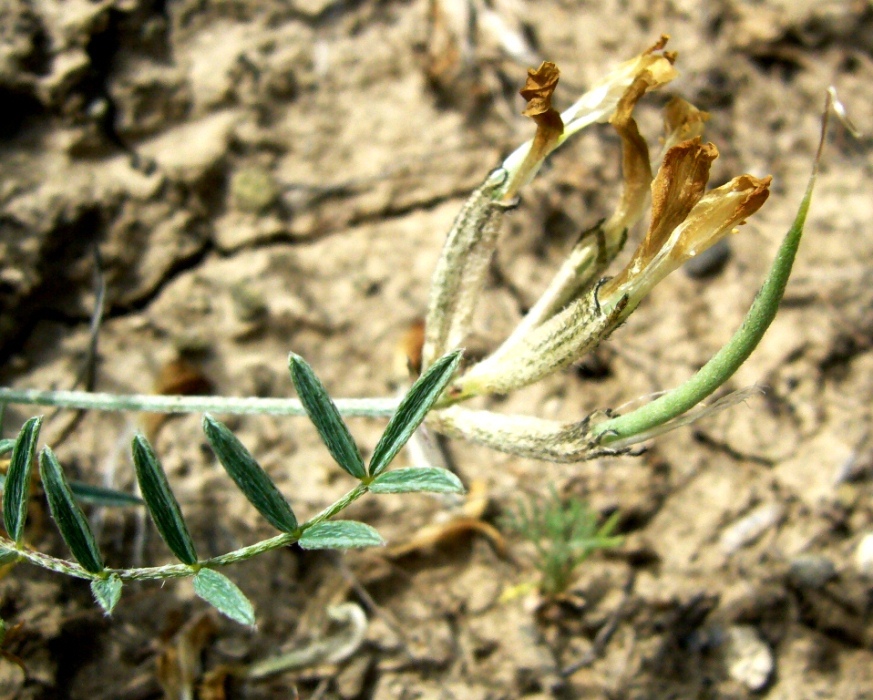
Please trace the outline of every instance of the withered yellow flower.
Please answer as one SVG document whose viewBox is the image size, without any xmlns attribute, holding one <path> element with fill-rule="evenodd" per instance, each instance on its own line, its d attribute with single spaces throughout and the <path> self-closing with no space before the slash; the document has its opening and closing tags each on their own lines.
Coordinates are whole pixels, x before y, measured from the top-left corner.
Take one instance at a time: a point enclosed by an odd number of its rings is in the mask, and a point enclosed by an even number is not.
<svg viewBox="0 0 873 700">
<path fill-rule="evenodd" d="M 660 40 L 640 55 L 623 63 L 597 83 L 569 108 L 559 114 L 564 130 L 554 138 L 554 133 L 542 141 L 549 147 L 545 148 L 537 147 L 535 139 L 527 142 L 510 154 L 500 166 L 510 175 L 500 192 L 501 200 L 507 201 L 534 177 L 547 156 L 569 138 L 581 130 L 595 123 L 609 121 L 615 113 L 620 102 L 628 89 L 639 76 L 648 75 L 648 89 L 655 89 L 672 81 L 678 74 L 673 66 L 676 54 L 663 50 L 669 37 L 663 36 Z M 537 150 L 536 156 L 530 156 L 536 146 Z M 553 82 L 557 84 L 557 67 Z M 542 80 L 543 85 L 548 85 L 550 81 Z"/>
<path fill-rule="evenodd" d="M 525 114 L 537 121 L 537 136 L 512 153 L 468 200 L 452 228 L 435 275 L 426 322 L 424 366 L 462 342 L 471 328 L 472 312 L 484 284 L 488 260 L 498 244 L 497 230 L 503 213 L 520 188 L 532 179 L 549 153 L 588 124 L 609 121 L 622 141 L 622 192 L 612 215 L 583 233 L 544 292 L 505 341 L 487 357 L 465 368 L 453 381 L 428 421 L 440 432 L 524 456 L 560 461 L 573 461 L 628 448 L 635 443 L 730 404 L 728 400 L 700 410 L 694 408 L 724 382 L 754 347 L 764 329 L 757 319 L 771 319 L 791 266 L 778 257 L 766 286 L 748 314 L 753 323 L 706 365 L 714 367 L 669 394 L 670 405 L 659 399 L 624 416 L 598 411 L 581 421 L 560 422 L 467 409 L 457 404 L 476 396 L 507 393 L 532 384 L 571 365 L 611 335 L 665 276 L 731 233 L 762 206 L 769 195 L 770 178 L 742 175 L 707 193 L 711 165 L 718 156 L 717 147 L 700 139 L 709 115 L 677 97 L 666 105 L 664 117 L 664 134 L 655 177 L 648 147 L 634 118 L 634 108 L 645 94 L 675 78 L 674 55 L 663 51 L 665 40 L 619 67 L 560 115 L 551 102 L 559 74 L 556 65 L 545 63 L 530 72 L 522 93 L 529 102 Z M 614 278 L 602 277 L 623 248 L 628 232 L 650 207 L 651 219 L 646 234 L 627 264 Z M 782 245 L 794 252 L 810 197 L 808 193 L 796 224 Z"/>
<path fill-rule="evenodd" d="M 558 83 L 560 72 L 557 66 L 550 62 L 543 62 L 537 70 L 529 69 L 526 84 L 520 91 L 521 96 L 529 102 L 522 114 L 533 119 L 537 126 L 536 134 L 523 161 L 516 171 L 512 173 L 510 181 L 506 183 L 503 195 L 504 202 L 514 198 L 519 188 L 533 177 L 550 152 L 554 149 L 564 131 L 564 124 L 560 114 L 552 107 L 551 99 Z"/>
<path fill-rule="evenodd" d="M 749 175 L 742 175 L 704 195 L 712 161 L 719 155 L 713 144 L 703 144 L 697 137 L 674 146 L 668 151 L 652 185 L 652 218 L 647 234 L 626 267 L 600 288 L 600 303 L 606 314 L 625 299 L 622 317 L 629 315 L 649 291 L 668 274 L 686 261 L 704 251 L 732 232 L 763 205 L 769 195 L 770 178 L 759 179 Z"/>
<path fill-rule="evenodd" d="M 662 152 L 666 154 L 672 147 L 683 141 L 702 136 L 705 124 L 710 118 L 709 113 L 699 109 L 682 98 L 673 97 L 664 108 L 664 121 L 665 135 Z"/>
</svg>

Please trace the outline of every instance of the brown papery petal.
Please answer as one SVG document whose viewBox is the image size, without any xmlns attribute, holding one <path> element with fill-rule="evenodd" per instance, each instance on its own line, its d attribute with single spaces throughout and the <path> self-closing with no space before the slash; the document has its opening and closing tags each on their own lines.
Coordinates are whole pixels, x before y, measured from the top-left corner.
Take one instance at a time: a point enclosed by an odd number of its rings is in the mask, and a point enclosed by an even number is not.
<svg viewBox="0 0 873 700">
<path fill-rule="evenodd" d="M 701 137 L 704 130 L 704 125 L 710 118 L 709 113 L 698 109 L 694 105 L 681 98 L 673 97 L 664 109 L 664 126 L 665 130 L 664 147 L 665 152 L 680 142 L 697 137 Z"/>
<path fill-rule="evenodd" d="M 770 177 L 761 179 L 748 175 L 741 175 L 726 184 L 708 193 L 689 214 L 686 221 L 681 227 L 679 240 L 670 253 L 672 260 L 683 262 L 707 249 L 738 226 L 742 224 L 763 205 L 769 196 Z"/>
<path fill-rule="evenodd" d="M 708 180 L 711 163 L 718 155 L 717 149 L 712 143 L 702 144 L 698 138 L 681 143 L 668 151 L 652 185 L 652 219 L 647 234 L 628 264 L 618 275 L 604 285 L 601 290 L 603 296 L 609 296 L 642 271 L 655 257 L 676 227 L 682 223 L 702 197 Z"/>
<path fill-rule="evenodd" d="M 522 114 L 532 118 L 539 123 L 539 118 L 553 110 L 551 103 L 551 98 L 558 84 L 560 72 L 557 66 L 550 62 L 543 62 L 537 70 L 529 69 L 526 84 L 520 91 L 521 96 L 529 103 Z"/>
<path fill-rule="evenodd" d="M 647 143 L 641 135 L 636 122 L 631 115 L 638 101 L 648 90 L 657 85 L 657 80 L 647 71 L 635 79 L 620 100 L 615 113 L 610 121 L 622 140 L 622 169 L 624 185 L 620 201 L 614 214 L 604 226 L 605 230 L 622 232 L 639 220 L 646 204 L 649 188 L 652 181 L 652 173 Z"/>
<path fill-rule="evenodd" d="M 698 137 L 679 144 L 668 151 L 660 168 L 652 184 L 652 220 L 648 231 L 641 247 L 641 253 L 646 260 L 658 252 L 673 230 L 684 220 L 703 195 L 708 181 L 711 164 L 718 156 L 718 150 L 713 143 L 702 144 Z"/>
<path fill-rule="evenodd" d="M 528 180 L 555 146 L 564 129 L 564 125 L 560 115 L 551 105 L 551 98 L 557 86 L 560 72 L 557 66 L 550 62 L 543 62 L 537 70 L 529 69 L 526 83 L 519 93 L 529 102 L 522 114 L 533 119 L 537 125 L 537 130 L 529 151 L 521 165 L 507 185 L 503 198 L 506 202 L 513 198 L 521 185 Z"/>
</svg>

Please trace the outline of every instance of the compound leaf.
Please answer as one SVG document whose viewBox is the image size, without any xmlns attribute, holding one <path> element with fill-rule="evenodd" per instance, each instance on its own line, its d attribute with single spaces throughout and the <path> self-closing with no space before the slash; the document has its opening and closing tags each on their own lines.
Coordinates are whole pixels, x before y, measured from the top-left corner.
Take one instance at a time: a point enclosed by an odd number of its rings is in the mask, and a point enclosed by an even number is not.
<svg viewBox="0 0 873 700">
<path fill-rule="evenodd" d="M 239 588 L 232 581 L 222 574 L 212 569 L 203 568 L 194 577 L 194 590 L 198 596 L 215 607 L 221 613 L 241 624 L 251 626 L 255 626 L 255 617 L 253 605 Z"/>
<path fill-rule="evenodd" d="M 323 441 L 333 457 L 341 467 L 354 477 L 362 479 L 367 475 L 362 456 L 336 406 L 331 399 L 325 388 L 306 361 L 292 352 L 289 359 L 289 363 L 292 379 L 305 410 L 318 431 Z"/>
<path fill-rule="evenodd" d="M 235 435 L 223 424 L 206 414 L 203 419 L 203 430 L 215 453 L 225 469 L 246 497 L 269 522 L 280 531 L 288 533 L 295 531 L 298 525 L 296 518 L 290 506 L 273 482 Z"/>
<path fill-rule="evenodd" d="M 440 396 L 455 372 L 461 359 L 462 350 L 457 350 L 444 356 L 434 363 L 414 384 L 401 402 L 397 410 L 390 420 L 372 455 L 369 466 L 370 476 L 376 476 L 384 470 L 410 438 L 422 422 L 430 409 Z"/>
<path fill-rule="evenodd" d="M 45 447 L 40 454 L 40 474 L 51 513 L 64 540 L 74 556 L 84 569 L 92 573 L 100 573 L 105 567 L 95 539 L 85 516 L 75 499 L 55 455 L 49 447 Z"/>
<path fill-rule="evenodd" d="M 191 536 L 183 519 L 179 505 L 170 488 L 164 471 L 146 438 L 138 434 L 132 442 L 132 452 L 136 472 L 143 498 L 161 536 L 175 556 L 185 564 L 192 565 L 197 562 L 197 556 Z"/>
<path fill-rule="evenodd" d="M 414 492 L 454 493 L 464 493 L 463 485 L 456 475 L 446 469 L 432 468 L 403 468 L 394 470 L 381 474 L 368 487 L 372 493 L 383 494 Z"/>
<path fill-rule="evenodd" d="M 120 598 L 123 582 L 117 575 L 113 574 L 104 579 L 98 579 L 92 580 L 91 585 L 92 593 L 96 601 L 101 607 L 107 615 L 110 615 Z"/>
<path fill-rule="evenodd" d="M 33 461 L 37 441 L 42 421 L 42 416 L 36 416 L 25 422 L 14 444 L 4 486 L 3 505 L 4 526 L 10 538 L 19 543 L 23 536 L 27 513 L 27 506 Z"/>
<path fill-rule="evenodd" d="M 298 543 L 301 548 L 313 550 L 320 549 L 340 549 L 359 548 L 384 545 L 384 541 L 377 531 L 370 526 L 356 521 L 341 520 L 329 522 L 321 522 L 305 530 Z"/>
</svg>

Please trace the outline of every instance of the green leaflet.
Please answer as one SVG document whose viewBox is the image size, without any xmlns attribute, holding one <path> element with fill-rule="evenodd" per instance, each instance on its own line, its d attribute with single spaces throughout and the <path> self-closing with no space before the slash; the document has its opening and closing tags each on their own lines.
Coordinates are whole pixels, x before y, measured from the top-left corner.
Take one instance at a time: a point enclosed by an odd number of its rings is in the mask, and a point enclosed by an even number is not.
<svg viewBox="0 0 873 700">
<path fill-rule="evenodd" d="M 39 415 L 25 422 L 14 444 L 4 487 L 3 504 L 4 526 L 10 538 L 17 542 L 21 542 L 23 536 L 27 513 L 27 505 L 33 461 L 38 437 L 43 418 Z"/>
<path fill-rule="evenodd" d="M 379 476 L 368 486 L 371 493 L 384 494 L 414 492 L 456 493 L 464 493 L 464 487 L 456 475 L 444 469 L 432 468 L 402 468 L 387 472 Z"/>
<path fill-rule="evenodd" d="M 323 549 L 339 549 L 360 548 L 384 545 L 384 541 L 377 531 L 369 525 L 355 521 L 339 520 L 318 523 L 305 530 L 298 542 L 301 548 L 310 550 Z"/>
<path fill-rule="evenodd" d="M 207 414 L 203 420 L 203 430 L 213 449 L 225 469 L 246 497 L 269 522 L 280 531 L 288 533 L 294 532 L 298 526 L 296 518 L 290 506 L 268 475 L 260 466 L 245 447 L 227 427 Z"/>
<path fill-rule="evenodd" d="M 255 626 L 255 617 L 253 605 L 239 588 L 232 581 L 222 574 L 212 569 L 203 568 L 194 576 L 194 590 L 199 597 L 215 607 L 218 611 L 242 625 Z"/>
<path fill-rule="evenodd" d="M 96 486 L 76 481 L 69 482 L 70 488 L 73 494 L 79 501 L 94 505 L 111 507 L 144 506 L 144 501 L 137 496 L 113 489 Z"/>
<path fill-rule="evenodd" d="M 78 501 L 95 505 L 113 507 L 140 506 L 144 505 L 143 500 L 137 496 L 113 489 L 95 486 L 74 480 L 68 482 L 72 492 Z M 6 476 L 0 473 L 0 490 L 5 489 Z"/>
<path fill-rule="evenodd" d="M 107 615 L 110 615 L 120 598 L 123 583 L 119 577 L 113 574 L 104 579 L 98 579 L 92 580 L 91 585 L 92 593 L 96 601 L 101 607 Z"/>
<path fill-rule="evenodd" d="M 369 475 L 378 476 L 390 463 L 420 425 L 428 412 L 440 396 L 456 371 L 461 359 L 462 351 L 457 350 L 439 359 L 417 380 L 403 399 L 389 422 L 372 455 L 369 466 Z"/>
<path fill-rule="evenodd" d="M 290 372 L 296 389 L 306 411 L 332 456 L 343 469 L 356 478 L 361 479 L 367 477 L 363 459 L 353 439 L 336 406 L 308 363 L 300 357 L 292 353 L 289 358 Z"/>
<path fill-rule="evenodd" d="M 135 467 L 143 498 L 159 532 L 170 549 L 181 562 L 190 565 L 196 564 L 198 559 L 194 545 L 178 504 L 169 486 L 165 473 L 147 440 L 144 436 L 138 435 L 133 439 L 132 450 Z"/>
<path fill-rule="evenodd" d="M 15 561 L 20 558 L 20 553 L 13 549 L 5 547 L 0 547 L 0 565 L 4 565 Z"/>
<path fill-rule="evenodd" d="M 93 573 L 103 572 L 104 564 L 95 539 L 82 510 L 76 502 L 57 459 L 49 447 L 45 447 L 40 454 L 40 473 L 51 513 L 64 540 L 77 560 L 86 571 Z"/>
</svg>

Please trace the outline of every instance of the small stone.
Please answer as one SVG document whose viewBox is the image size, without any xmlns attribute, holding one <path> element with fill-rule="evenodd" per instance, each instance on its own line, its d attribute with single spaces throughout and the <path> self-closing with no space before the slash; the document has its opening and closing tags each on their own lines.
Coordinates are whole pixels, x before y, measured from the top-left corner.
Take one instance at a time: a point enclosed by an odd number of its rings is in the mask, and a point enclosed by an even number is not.
<svg viewBox="0 0 873 700">
<path fill-rule="evenodd" d="M 278 188 L 272 174 L 266 169 L 255 166 L 251 166 L 239 170 L 232 175 L 230 185 L 231 196 L 234 205 L 237 210 L 250 213 L 260 213 L 274 204 L 279 196 Z"/>
<path fill-rule="evenodd" d="M 777 524 L 782 517 L 783 511 L 779 504 L 772 503 L 759 506 L 727 528 L 722 534 L 719 541 L 722 550 L 728 557 L 740 549 L 753 543 L 769 529 Z"/>
<path fill-rule="evenodd" d="M 868 533 L 861 539 L 856 550 L 855 557 L 855 561 L 858 571 L 861 575 L 869 578 L 873 578 L 873 533 Z"/>
<path fill-rule="evenodd" d="M 234 314 L 238 320 L 248 323 L 259 321 L 264 319 L 268 314 L 269 310 L 266 301 L 261 293 L 255 288 L 242 282 L 231 285 L 229 290 L 233 305 L 233 310 Z"/>
<path fill-rule="evenodd" d="M 745 625 L 737 625 L 729 628 L 726 633 L 725 646 L 725 661 L 729 676 L 752 691 L 759 691 L 766 686 L 774 670 L 774 660 L 772 652 L 767 644 L 762 640 L 754 627 Z"/>
<path fill-rule="evenodd" d="M 796 585 L 802 588 L 819 589 L 836 576 L 836 568 L 831 560 L 821 555 L 800 555 L 791 560 L 789 567 L 789 576 Z"/>
<path fill-rule="evenodd" d="M 293 5 L 295 10 L 310 18 L 315 18 L 330 9 L 336 2 L 336 0 L 294 0 Z"/>
<path fill-rule="evenodd" d="M 232 111 L 221 111 L 170 129 L 142 144 L 138 150 L 139 155 L 157 163 L 158 166 L 172 177 L 190 183 L 198 181 L 224 158 L 231 133 L 239 119 L 238 114 Z"/>
</svg>

